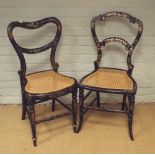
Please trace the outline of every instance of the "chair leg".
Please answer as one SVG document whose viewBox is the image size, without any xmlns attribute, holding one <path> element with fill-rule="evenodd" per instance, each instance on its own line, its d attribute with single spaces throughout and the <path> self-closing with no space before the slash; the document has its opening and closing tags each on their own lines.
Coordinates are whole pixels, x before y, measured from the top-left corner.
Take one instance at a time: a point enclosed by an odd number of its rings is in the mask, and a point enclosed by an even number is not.
<svg viewBox="0 0 155 155">
<path fill-rule="evenodd" d="M 129 133 L 131 140 L 134 140 L 132 128 L 133 120 L 133 114 L 135 102 L 135 94 L 130 94 L 129 96 L 128 94 L 129 105 L 128 118 Z"/>
<path fill-rule="evenodd" d="M 55 99 L 56 98 L 52 99 L 52 112 L 56 111 L 55 110 Z"/>
<path fill-rule="evenodd" d="M 23 92 L 23 90 L 22 85 L 23 87 L 22 73 L 20 70 L 18 73 L 20 78 L 21 88 L 22 102 L 22 120 L 25 120 L 26 114 L 26 110 L 27 106 L 26 108 L 27 104 L 26 106 L 27 102 L 26 104 L 26 98 Z"/>
<path fill-rule="evenodd" d="M 25 120 L 26 114 L 26 99 L 22 93 L 22 120 Z"/>
<path fill-rule="evenodd" d="M 77 132 L 79 132 L 80 131 L 83 123 L 83 106 L 84 102 L 83 104 L 84 100 L 84 90 L 80 88 L 79 91 L 79 103 L 80 107 L 79 105 L 80 109 L 80 111 L 79 109 L 80 113 L 79 126 L 78 125 Z"/>
<path fill-rule="evenodd" d="M 35 116 L 35 112 L 34 105 L 29 103 L 28 109 L 29 113 L 29 117 L 31 126 L 32 134 L 33 145 L 36 146 L 37 145 L 36 141 L 37 141 L 36 133 L 36 129 Z"/>
<path fill-rule="evenodd" d="M 96 92 L 97 100 L 97 106 L 99 109 L 100 105 L 100 93 L 98 92 Z"/>
<path fill-rule="evenodd" d="M 126 94 L 124 94 L 123 97 L 122 108 L 120 109 L 124 110 L 126 102 Z"/>
<path fill-rule="evenodd" d="M 73 119 L 73 130 L 76 134 L 77 124 L 77 88 L 75 88 L 72 93 L 72 105 Z"/>
</svg>

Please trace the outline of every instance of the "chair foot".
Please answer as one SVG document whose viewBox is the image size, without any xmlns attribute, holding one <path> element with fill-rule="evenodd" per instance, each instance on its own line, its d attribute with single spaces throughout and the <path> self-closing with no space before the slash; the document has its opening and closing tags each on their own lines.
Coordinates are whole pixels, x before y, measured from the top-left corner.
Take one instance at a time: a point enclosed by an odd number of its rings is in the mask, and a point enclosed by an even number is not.
<svg viewBox="0 0 155 155">
<path fill-rule="evenodd" d="M 35 147 L 37 146 L 37 138 L 32 138 L 34 148 Z"/>
<path fill-rule="evenodd" d="M 77 127 L 73 125 L 73 132 L 76 133 L 77 133 Z"/>
<path fill-rule="evenodd" d="M 80 119 L 79 124 L 76 130 L 76 133 L 79 133 L 82 127 L 83 123 L 83 115 Z"/>
<path fill-rule="evenodd" d="M 129 134 L 132 141 L 134 141 L 133 133 L 132 128 L 132 123 L 133 121 L 130 117 L 129 119 L 129 123 L 128 121 L 129 127 Z"/>
</svg>

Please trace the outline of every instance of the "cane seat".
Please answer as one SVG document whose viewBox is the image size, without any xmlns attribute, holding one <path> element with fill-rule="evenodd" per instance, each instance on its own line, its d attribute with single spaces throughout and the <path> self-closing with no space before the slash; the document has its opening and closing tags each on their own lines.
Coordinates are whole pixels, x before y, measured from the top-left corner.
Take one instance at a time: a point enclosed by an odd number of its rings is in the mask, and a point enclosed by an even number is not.
<svg viewBox="0 0 155 155">
<path fill-rule="evenodd" d="M 133 82 L 131 78 L 130 78 L 125 70 L 114 69 L 108 68 L 99 68 L 99 69 L 94 72 L 93 72 L 87 76 L 81 81 L 81 85 L 82 85 L 99 88 L 111 89 L 120 90 L 133 90 Z"/>
<path fill-rule="evenodd" d="M 69 77 L 64 76 L 52 70 L 48 70 L 50 71 L 44 71 L 31 74 L 30 74 L 26 76 L 27 82 L 25 89 L 27 92 L 32 93 L 47 93 L 54 92 L 70 87 L 74 84 L 74 79 L 73 79 Z"/>
</svg>

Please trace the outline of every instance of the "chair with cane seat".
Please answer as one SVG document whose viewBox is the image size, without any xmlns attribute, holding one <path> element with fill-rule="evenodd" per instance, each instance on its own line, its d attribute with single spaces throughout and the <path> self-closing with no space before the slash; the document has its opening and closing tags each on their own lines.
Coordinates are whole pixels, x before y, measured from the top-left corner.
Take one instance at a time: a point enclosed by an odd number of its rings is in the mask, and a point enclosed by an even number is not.
<svg viewBox="0 0 155 155">
<path fill-rule="evenodd" d="M 133 51 L 139 40 L 142 34 L 143 29 L 143 25 L 141 21 L 135 17 L 123 12 L 113 11 L 112 12 L 108 12 L 104 14 L 94 17 L 91 22 L 91 31 L 97 48 L 98 54 L 97 60 L 94 63 L 95 68 L 94 71 L 85 76 L 80 80 L 79 85 L 79 90 L 80 116 L 80 120 L 78 130 L 79 133 L 83 123 L 83 117 L 85 113 L 89 110 L 94 110 L 110 112 L 125 113 L 127 114 L 128 118 L 129 133 L 131 140 L 134 140 L 132 130 L 133 114 L 135 101 L 135 97 L 137 89 L 137 85 L 135 81 L 132 77 L 132 72 L 134 67 L 132 63 L 131 58 Z M 125 19 L 131 23 L 133 24 L 137 24 L 138 26 L 138 32 L 136 37 L 133 43 L 130 45 L 125 39 L 117 37 L 110 37 L 103 39 L 105 40 L 99 41 L 99 40 L 96 33 L 96 21 L 105 22 L 109 18 L 114 16 L 117 16 Z M 101 60 L 102 54 L 102 48 L 104 48 L 109 42 L 114 42 L 122 44 L 125 48 L 125 49 L 128 53 L 127 58 L 127 62 L 128 70 L 127 70 L 116 68 L 100 67 L 99 65 Z M 121 110 L 108 108 L 101 106 L 100 101 L 100 93 L 105 93 L 122 94 L 123 96 L 122 108 Z M 92 93 L 90 92 L 95 92 L 96 96 L 89 105 L 84 105 L 84 100 Z M 84 90 L 88 90 L 88 92 L 84 97 Z M 96 100 L 97 102 L 97 106 L 93 106 Z M 129 103 L 126 102 L 126 98 L 128 98 Z"/>
<path fill-rule="evenodd" d="M 13 46 L 19 58 L 20 62 L 20 69 L 18 73 L 19 73 L 21 85 L 22 103 L 22 118 L 24 121 L 26 113 L 28 114 L 28 117 L 30 121 L 32 132 L 32 138 L 34 146 L 36 146 L 36 124 L 47 121 L 56 119 L 61 117 L 64 116 L 72 115 L 73 119 L 73 129 L 75 133 L 76 131 L 76 111 L 75 107 L 76 107 L 77 85 L 77 81 L 73 78 L 58 73 L 58 69 L 59 65 L 55 61 L 55 54 L 59 40 L 61 35 L 62 27 L 61 23 L 57 18 L 53 17 L 49 17 L 44 19 L 33 22 L 20 22 L 16 21 L 9 24 L 7 30 L 9 39 Z M 57 28 L 54 39 L 49 43 L 41 47 L 37 48 L 30 49 L 22 47 L 18 44 L 14 38 L 13 33 L 13 29 L 20 27 L 18 28 L 32 29 L 30 30 L 36 29 L 42 27 L 48 23 L 52 23 L 52 24 L 56 25 Z M 29 74 L 26 73 L 26 62 L 24 56 L 24 54 L 36 54 L 44 51 L 50 49 L 51 49 L 50 62 L 51 60 L 52 69 L 50 70 L 45 70 L 38 72 L 36 72 Z M 36 120 L 35 115 L 35 106 L 36 104 L 41 102 L 48 101 L 48 100 L 52 100 L 52 111 L 56 110 L 55 109 L 55 101 L 56 101 L 63 105 L 68 111 L 65 113 L 54 115 L 51 116 L 40 120 Z M 72 104 L 71 108 L 70 106 L 65 104 L 60 100 L 57 98 L 63 96 L 70 93 L 72 94 Z"/>
</svg>

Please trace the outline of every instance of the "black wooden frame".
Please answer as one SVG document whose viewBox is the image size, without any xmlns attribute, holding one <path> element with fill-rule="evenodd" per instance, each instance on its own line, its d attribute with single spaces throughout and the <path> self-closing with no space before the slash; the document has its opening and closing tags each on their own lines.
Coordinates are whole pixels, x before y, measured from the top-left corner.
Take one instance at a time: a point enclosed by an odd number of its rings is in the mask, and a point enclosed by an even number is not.
<svg viewBox="0 0 155 155">
<path fill-rule="evenodd" d="M 113 12 L 108 12 L 98 16 L 94 17 L 91 21 L 91 31 L 97 48 L 98 54 L 97 60 L 94 63 L 94 67 L 95 67 L 94 71 L 88 74 L 81 79 L 79 83 L 79 94 L 80 114 L 79 118 L 80 118 L 78 127 L 77 132 L 79 132 L 82 126 L 83 122 L 83 117 L 85 113 L 89 110 L 93 110 L 111 112 L 122 113 L 126 113 L 128 117 L 129 134 L 132 141 L 134 139 L 132 130 L 133 116 L 135 101 L 135 97 L 137 89 L 137 85 L 135 80 L 132 77 L 132 73 L 134 66 L 132 63 L 131 59 L 133 51 L 139 40 L 142 34 L 143 30 L 143 23 L 138 19 L 127 13 L 123 12 L 115 11 L 111 11 Z M 105 45 L 110 42 L 116 42 L 121 43 L 124 47 L 125 45 L 125 50 L 128 51 L 127 59 L 127 63 L 128 69 L 126 71 L 133 83 L 133 90 L 129 91 L 130 90 L 124 90 L 110 89 L 95 87 L 84 85 L 82 83 L 85 78 L 100 68 L 99 66 L 102 56 L 102 49 L 100 48 L 105 47 Z M 136 37 L 132 44 L 130 45 L 125 39 L 117 37 L 112 37 L 106 38 L 102 41 L 100 42 L 96 34 L 95 27 L 96 21 L 101 21 L 105 22 L 107 18 L 109 18 L 113 16 L 118 16 L 127 19 L 130 23 L 139 25 L 138 26 L 138 32 Z M 100 93 L 106 93 L 121 94 L 123 95 L 122 108 L 121 110 L 116 110 L 109 108 L 104 108 L 100 106 Z M 84 101 L 92 92 L 96 92 L 96 96 L 88 106 L 84 106 Z M 88 90 L 88 92 L 84 97 L 84 90 Z M 96 102 L 95 101 L 97 102 L 97 107 L 95 106 L 94 108 L 93 104 Z M 129 103 L 126 102 L 126 98 L 128 98 Z M 112 69 L 122 70 L 124 69 L 121 69 L 114 68 Z"/>
<path fill-rule="evenodd" d="M 24 120 L 27 112 L 30 121 L 32 132 L 32 137 L 34 146 L 36 146 L 36 138 L 37 140 L 36 133 L 36 124 L 47 121 L 59 118 L 63 116 L 72 115 L 73 117 L 73 129 L 75 133 L 76 131 L 76 114 L 77 94 L 77 83 L 76 79 L 72 78 L 74 80 L 74 84 L 71 86 L 66 88 L 59 91 L 41 94 L 36 94 L 30 93 L 25 90 L 26 82 L 27 84 L 26 73 L 26 62 L 23 53 L 30 54 L 34 54 L 42 52 L 46 50 L 51 49 L 50 61 L 53 69 L 52 70 L 56 72 L 58 72 L 58 67 L 59 67 L 58 63 L 55 62 L 55 54 L 58 43 L 61 35 L 62 27 L 61 23 L 57 18 L 53 17 L 49 17 L 33 22 L 21 22 L 17 21 L 11 22 L 8 26 L 7 33 L 8 31 L 8 36 L 19 58 L 20 62 L 20 70 L 18 71 L 20 79 L 21 86 L 22 102 L 22 119 Z M 37 29 L 49 23 L 52 23 L 56 25 L 57 28 L 55 36 L 53 40 L 49 43 L 43 46 L 38 48 L 30 49 L 24 48 L 18 45 L 14 38 L 13 33 L 14 28 L 21 27 L 21 28 L 30 29 Z M 64 113 L 53 116 L 48 117 L 50 118 L 45 118 L 41 120 L 36 120 L 35 117 L 35 107 L 34 109 L 35 104 L 45 101 L 51 100 L 52 98 L 52 111 L 56 110 L 55 109 L 55 101 L 59 102 L 62 105 L 66 108 L 69 112 Z M 58 97 L 63 96 L 70 93 L 72 94 L 72 107 L 70 107 L 62 102 L 62 101 L 58 99 Z"/>
</svg>

